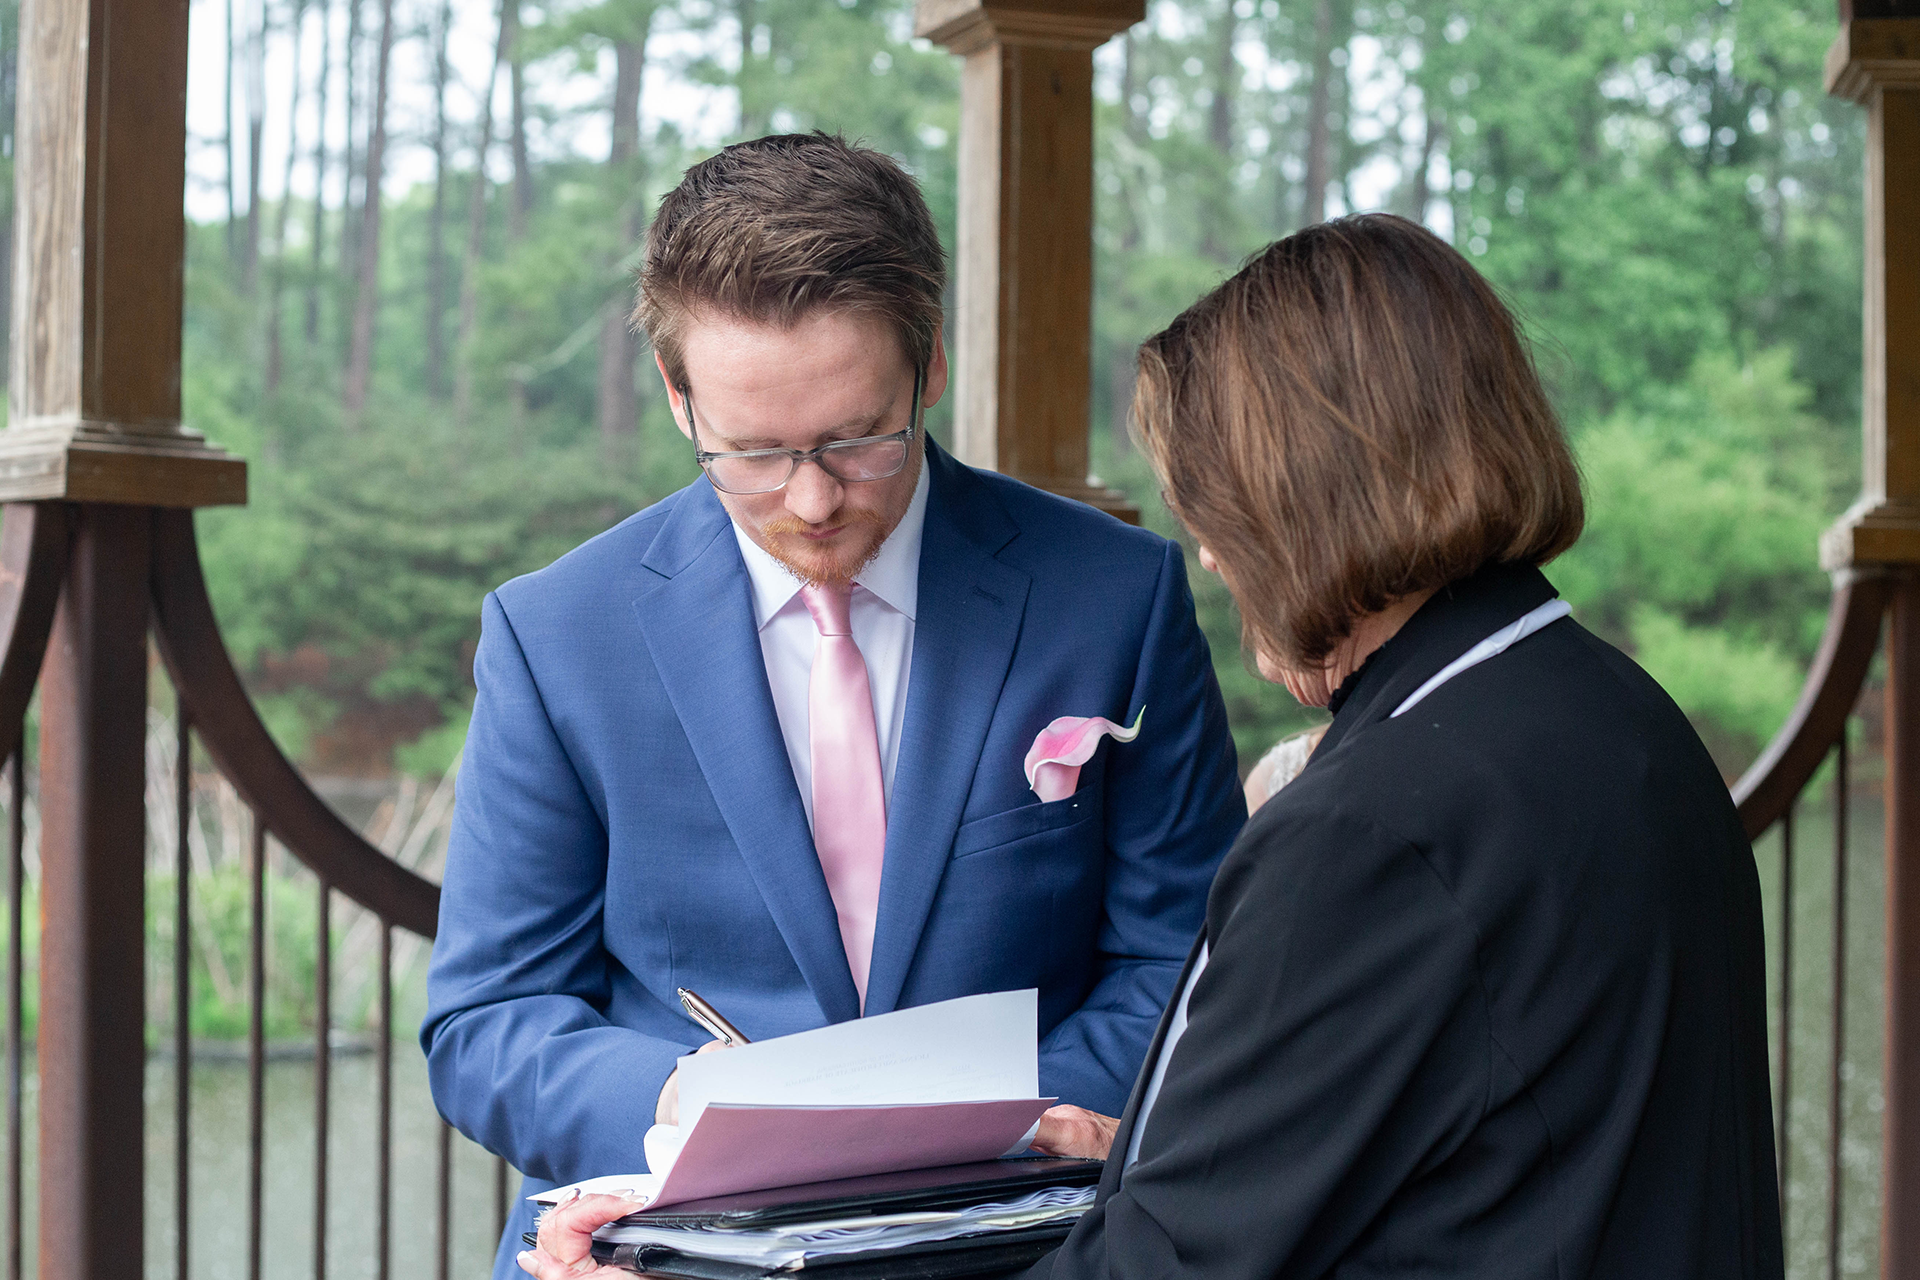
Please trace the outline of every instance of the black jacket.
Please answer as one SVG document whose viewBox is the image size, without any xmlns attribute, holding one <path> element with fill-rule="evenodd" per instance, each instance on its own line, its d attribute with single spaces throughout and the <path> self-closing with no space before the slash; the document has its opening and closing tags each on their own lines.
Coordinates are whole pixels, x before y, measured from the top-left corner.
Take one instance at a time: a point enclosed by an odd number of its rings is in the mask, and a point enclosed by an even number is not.
<svg viewBox="0 0 1920 1280">
<path fill-rule="evenodd" d="M 1304 774 L 1254 815 L 1211 887 L 1205 931 L 1212 951 L 1133 1168 L 1121 1173 L 1142 1084 L 1124 1114 L 1096 1206 L 1031 1277 L 1435 1277 L 1648 1280 L 1782 1276 L 1769 1095 L 1761 905 L 1751 849 L 1712 761 L 1678 708 L 1637 665 L 1566 618 L 1452 679 L 1399 719 L 1389 715 L 1418 686 L 1474 644 L 1554 594 L 1535 568 L 1490 567 L 1435 595 L 1346 686 L 1331 729 Z M 1142 1081 L 1159 1055 L 1164 1018 Z"/>
</svg>

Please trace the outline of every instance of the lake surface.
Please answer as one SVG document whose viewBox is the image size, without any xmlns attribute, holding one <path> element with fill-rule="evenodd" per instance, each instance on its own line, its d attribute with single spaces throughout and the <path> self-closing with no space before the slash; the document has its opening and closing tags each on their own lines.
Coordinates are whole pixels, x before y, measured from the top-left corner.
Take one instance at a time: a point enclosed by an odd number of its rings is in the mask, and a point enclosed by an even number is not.
<svg viewBox="0 0 1920 1280">
<path fill-rule="evenodd" d="M 247 1273 L 247 1075 L 245 1059 L 196 1063 L 192 1073 L 190 1274 L 206 1280 L 245 1280 Z M 265 1075 L 266 1149 L 263 1176 L 263 1276 L 278 1280 L 314 1276 L 314 1069 L 311 1060 L 269 1061 Z M 377 1066 L 371 1054 L 336 1056 L 332 1062 L 327 1276 L 343 1278 L 374 1277 Z M 401 1039 L 394 1048 L 391 1274 L 397 1280 L 431 1280 L 436 1274 L 437 1159 L 440 1123 L 429 1098 L 424 1059 L 413 1043 Z M 146 1070 L 145 1276 L 157 1279 L 175 1276 L 173 1068 L 170 1061 L 151 1061 Z M 496 1242 L 495 1159 L 457 1133 L 453 1138 L 451 1276 L 477 1279 L 489 1275 Z M 37 1251 L 33 1168 L 35 1083 L 30 1077 L 26 1091 L 28 1164 L 24 1185 L 25 1269 L 32 1275 Z M 517 1194 L 518 1174 L 510 1182 L 510 1194 Z"/>
</svg>

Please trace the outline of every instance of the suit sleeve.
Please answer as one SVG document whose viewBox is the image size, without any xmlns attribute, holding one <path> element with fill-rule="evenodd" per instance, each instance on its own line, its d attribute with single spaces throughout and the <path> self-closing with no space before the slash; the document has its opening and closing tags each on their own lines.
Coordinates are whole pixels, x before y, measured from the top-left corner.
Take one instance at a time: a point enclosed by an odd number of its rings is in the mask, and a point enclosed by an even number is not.
<svg viewBox="0 0 1920 1280">
<path fill-rule="evenodd" d="M 644 1165 L 641 1139 L 653 1120 L 657 1096 L 677 1059 L 694 1047 L 614 1025 L 605 1015 L 616 982 L 629 980 L 604 950 L 601 921 L 608 854 L 605 828 L 551 723 L 508 616 L 496 596 L 488 595 L 475 663 L 476 701 L 461 767 L 421 1037 L 436 1105 L 455 1127 L 532 1177 L 565 1182 L 592 1173 L 639 1171 Z"/>
<path fill-rule="evenodd" d="M 1080 1008 L 1053 1028 L 1042 1042 L 1040 1067 L 1042 1092 L 1112 1116 L 1120 1114 L 1202 919 L 1211 878 L 1246 818 L 1233 743 L 1207 643 L 1198 627 L 1180 546 L 1167 542 L 1141 649 L 1129 710 L 1145 712 L 1139 739 L 1107 753 L 1106 876 L 1100 976 Z"/>
<path fill-rule="evenodd" d="M 1258 841 L 1243 842 L 1217 890 L 1210 922 L 1211 958 L 1189 1001 L 1189 1025 L 1174 1054 L 1143 1138 L 1140 1159 L 1031 1276 L 1065 1280 L 1183 1275 L 1218 1280 L 1308 1280 L 1332 1273 L 1400 1188 L 1458 1149 L 1481 1119 L 1491 1084 L 1493 1044 L 1475 964 L 1475 934 L 1419 851 L 1362 819 L 1323 817 L 1294 823 L 1261 821 Z"/>
</svg>

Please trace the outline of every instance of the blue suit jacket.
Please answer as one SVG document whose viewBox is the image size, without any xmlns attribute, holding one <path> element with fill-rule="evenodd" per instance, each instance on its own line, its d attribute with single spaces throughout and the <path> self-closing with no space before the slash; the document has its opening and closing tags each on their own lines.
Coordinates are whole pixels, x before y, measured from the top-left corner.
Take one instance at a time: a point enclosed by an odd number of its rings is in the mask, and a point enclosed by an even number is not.
<svg viewBox="0 0 1920 1280">
<path fill-rule="evenodd" d="M 675 986 L 696 988 L 756 1040 L 857 1017 L 859 1002 L 770 697 L 745 568 L 728 517 L 704 478 L 487 599 L 475 670 L 477 697 L 460 778 L 422 1036 L 437 1106 L 455 1126 L 544 1185 L 645 1167 L 641 1141 L 674 1061 L 708 1038 L 677 1006 Z M 1176 545 L 1084 506 L 963 465 L 928 445 L 931 474 L 908 700 L 891 801 L 866 1011 L 872 1014 L 979 992 L 1038 987 L 1041 1090 L 1111 1115 L 1120 1112 L 1201 917 L 1211 875 L 1245 819 L 1226 717 Z M 1041 804 L 1025 782 L 1023 759 L 1036 734 L 1055 717 L 1100 715 L 1125 723 L 1146 708 L 1139 739 L 1100 747 L 1071 798 Z M 530 1218 L 522 1203 L 499 1259 L 507 1267 Z"/>
</svg>

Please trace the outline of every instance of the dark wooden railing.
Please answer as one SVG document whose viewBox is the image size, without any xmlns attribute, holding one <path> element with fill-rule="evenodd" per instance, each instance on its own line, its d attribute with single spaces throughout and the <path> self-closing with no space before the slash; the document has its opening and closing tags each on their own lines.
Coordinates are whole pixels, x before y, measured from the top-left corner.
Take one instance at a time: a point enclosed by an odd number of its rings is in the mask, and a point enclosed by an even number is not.
<svg viewBox="0 0 1920 1280">
<path fill-rule="evenodd" d="M 1775 1125 L 1783 1219 L 1787 1233 L 1791 1275 L 1815 1274 L 1834 1280 L 1847 1273 L 1843 1234 L 1848 1182 L 1842 1156 L 1849 1137 L 1845 1109 L 1849 994 L 1849 844 L 1855 791 L 1849 732 L 1877 651 L 1896 582 L 1893 573 L 1844 571 L 1837 575 L 1825 631 L 1804 689 L 1786 724 L 1732 791 L 1748 835 L 1757 843 L 1772 834 L 1777 840 L 1777 874 L 1766 888 L 1770 904 L 1769 948 L 1775 991 L 1772 1007 Z M 1796 818 L 1803 798 L 1823 764 L 1831 764 L 1831 824 L 1824 947 L 1831 977 L 1812 1009 L 1795 981 L 1802 948 L 1795 934 L 1801 910 Z M 1793 1102 L 1804 1097 L 1824 1104 L 1824 1148 L 1812 1167 L 1795 1157 Z M 1824 1017 L 1825 1051 L 1820 1078 L 1803 1082 L 1794 1070 L 1798 1019 L 1803 1013 Z M 1815 1190 L 1823 1202 L 1815 1214 L 1802 1211 L 1802 1193 Z M 1798 1236 L 1806 1223 L 1814 1223 L 1820 1239 L 1809 1249 Z M 1816 1187 L 1802 1185 L 1816 1173 Z"/>
<path fill-rule="evenodd" d="M 373 1229 L 372 1272 L 383 1280 L 391 1273 L 395 929 L 430 941 L 437 925 L 438 888 L 368 842 L 319 798 L 277 747 L 249 700 L 221 640 L 201 570 L 190 511 L 151 509 L 151 630 L 177 699 L 173 794 L 177 858 L 172 892 L 172 1033 L 174 1160 L 174 1275 L 198 1275 L 192 1243 L 193 881 L 187 858 L 196 742 L 251 811 L 247 990 L 246 1276 L 258 1280 L 265 1266 L 267 875 L 269 836 L 314 874 L 317 882 L 314 978 L 313 1245 L 310 1274 L 321 1280 L 329 1273 L 327 1222 L 335 1197 L 329 1158 L 333 1000 L 332 904 L 336 892 L 375 916 L 379 931 L 373 1038 L 377 1095 L 373 1167 L 354 1180 L 372 1194 L 352 1211 L 369 1213 Z M 23 1275 L 24 1089 L 29 1047 L 23 1043 L 27 759 L 26 716 L 68 566 L 69 512 L 66 503 L 8 503 L 0 536 L 0 744 L 8 761 L 6 1280 Z M 453 1133 L 443 1122 L 437 1144 L 434 1243 L 437 1276 L 451 1275 Z M 485 1246 L 488 1255 L 504 1218 L 508 1170 L 498 1161 Z M 334 1269 L 362 1273 L 366 1260 L 337 1260 Z"/>
</svg>

